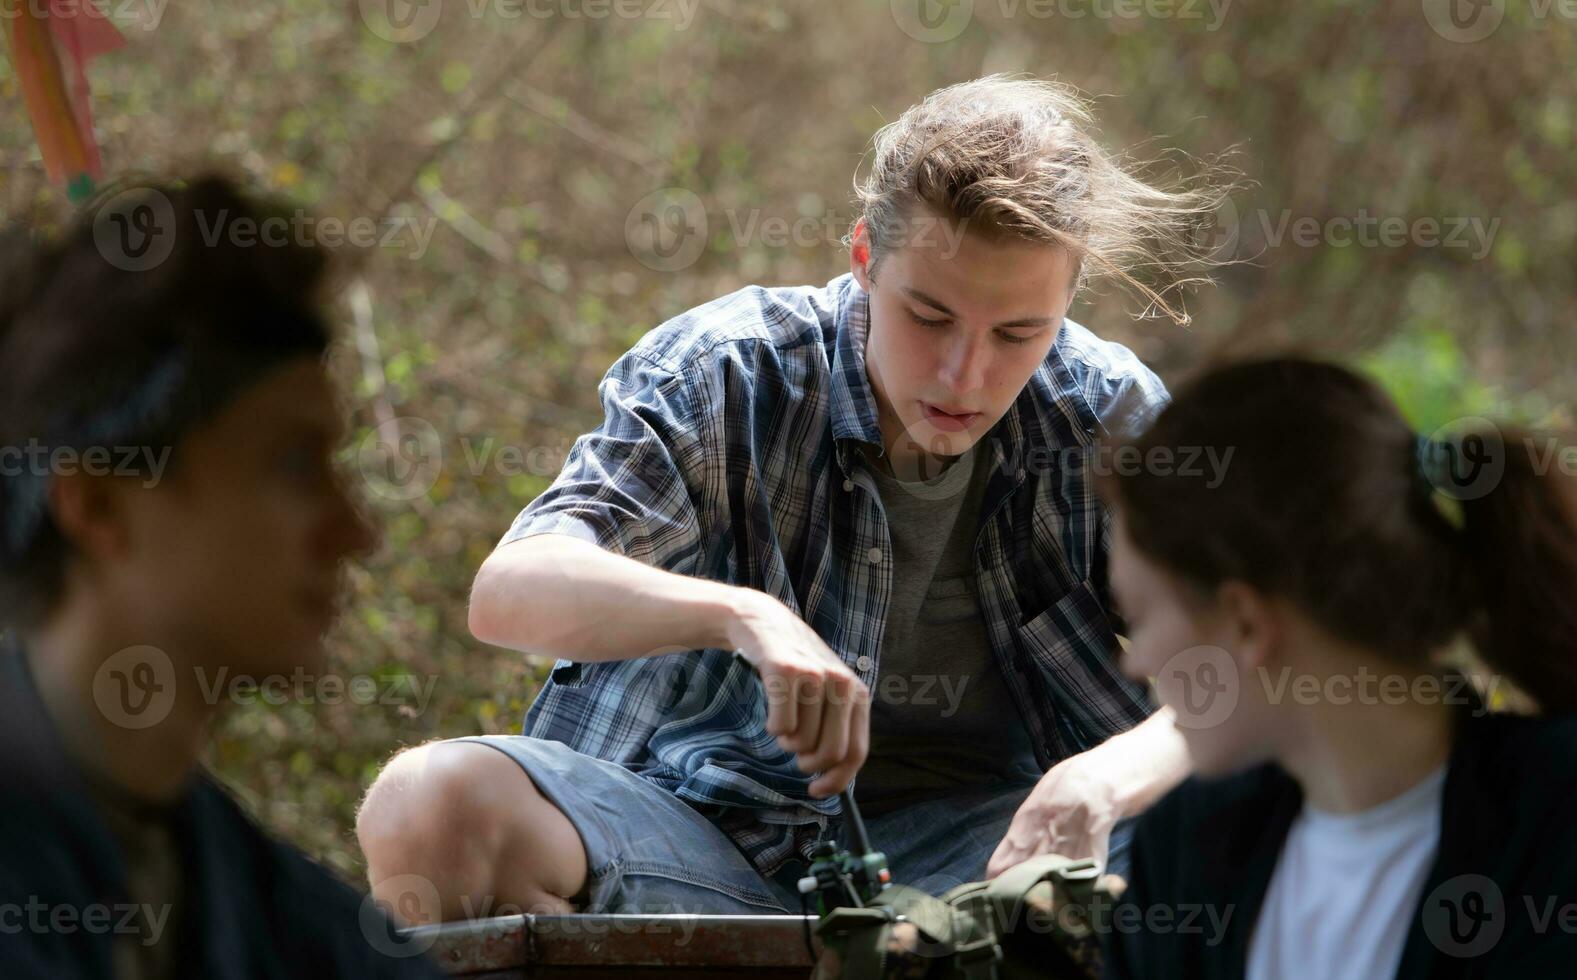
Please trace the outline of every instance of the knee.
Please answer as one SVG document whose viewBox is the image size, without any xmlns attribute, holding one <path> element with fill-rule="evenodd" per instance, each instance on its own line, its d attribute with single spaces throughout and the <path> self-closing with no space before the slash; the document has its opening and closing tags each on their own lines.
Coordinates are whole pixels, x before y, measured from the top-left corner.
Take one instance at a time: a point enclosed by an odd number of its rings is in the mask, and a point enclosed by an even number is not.
<svg viewBox="0 0 1577 980">
<path fill-rule="evenodd" d="M 529 780 L 516 779 L 500 784 L 498 766 L 515 767 L 513 762 L 485 745 L 439 740 L 406 750 L 392 758 L 370 787 L 357 814 L 356 834 L 374 879 L 390 873 L 418 870 L 423 873 L 443 867 L 460 872 L 467 857 L 484 862 L 495 856 L 502 843 L 505 815 L 511 802 L 518 806 L 520 791 L 533 791 Z M 501 798 L 504 784 L 516 793 L 513 802 Z"/>
</svg>

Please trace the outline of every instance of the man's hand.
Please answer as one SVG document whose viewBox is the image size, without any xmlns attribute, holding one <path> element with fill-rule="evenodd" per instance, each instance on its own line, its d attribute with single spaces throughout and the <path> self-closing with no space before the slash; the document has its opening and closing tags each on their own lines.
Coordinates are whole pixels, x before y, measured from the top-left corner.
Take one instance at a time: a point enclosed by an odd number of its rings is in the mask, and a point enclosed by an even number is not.
<svg viewBox="0 0 1577 980">
<path fill-rule="evenodd" d="M 1009 829 L 986 866 L 988 879 L 1019 863 L 1040 854 L 1053 853 L 1074 859 L 1091 857 L 1104 869 L 1111 832 L 1118 819 L 1140 812 L 1183 779 L 1190 769 L 1186 748 L 1176 728 L 1172 710 L 1164 707 L 1138 726 L 1090 750 L 1065 760 L 1046 772 L 1017 811 Z"/>
<path fill-rule="evenodd" d="M 987 864 L 988 878 L 1036 855 L 1052 853 L 1071 858 L 1093 857 L 1104 868 L 1111 830 L 1122 814 L 1116 785 L 1102 773 L 1098 759 L 1091 759 L 1098 749 L 1063 760 L 1043 776 L 1016 813 L 1008 831 Z"/>
<path fill-rule="evenodd" d="M 830 796 L 847 787 L 866 758 L 869 749 L 870 693 L 865 684 L 838 658 L 803 620 L 771 596 L 743 589 L 728 635 L 730 644 L 756 669 L 765 688 L 768 706 L 767 731 L 777 737 L 780 748 L 797 755 L 797 766 L 806 773 L 821 772 L 808 788 L 812 796 Z"/>
</svg>

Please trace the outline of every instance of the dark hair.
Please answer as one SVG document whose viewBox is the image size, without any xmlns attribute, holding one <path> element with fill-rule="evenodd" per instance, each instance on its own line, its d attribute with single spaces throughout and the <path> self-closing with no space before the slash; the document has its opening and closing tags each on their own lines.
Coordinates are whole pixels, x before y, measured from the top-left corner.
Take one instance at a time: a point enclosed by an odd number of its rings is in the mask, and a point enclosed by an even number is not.
<svg viewBox="0 0 1577 980">
<path fill-rule="evenodd" d="M 1182 385 L 1144 433 L 1119 439 L 1130 455 L 1207 446 L 1232 455 L 1218 484 L 1173 470 L 1116 467 L 1098 477 L 1102 495 L 1119 510 L 1130 539 L 1141 552 L 1185 582 L 1206 591 L 1233 579 L 1294 602 L 1332 634 L 1398 662 L 1419 664 L 1427 654 L 1466 631 L 1482 657 L 1550 711 L 1577 708 L 1577 512 L 1570 481 L 1540 471 L 1550 458 L 1525 434 L 1480 422 L 1433 443 L 1421 441 L 1379 386 L 1340 366 L 1296 357 L 1219 365 Z M 1477 458 L 1475 472 L 1432 473 L 1432 462 Z"/>
<path fill-rule="evenodd" d="M 238 392 L 293 357 L 323 355 L 331 337 L 317 304 L 326 263 L 320 250 L 301 242 L 262 243 L 227 232 L 284 211 L 273 203 L 250 200 L 223 178 L 209 176 L 186 183 L 106 190 L 57 235 L 30 228 L 8 229 L 0 246 L 0 448 L 14 463 L 20 452 L 109 447 L 169 448 L 174 461 L 182 435 L 218 413 Z M 43 617 L 57 600 L 71 548 L 47 510 L 48 473 L 13 465 L 0 472 L 0 622 L 28 625 Z"/>
</svg>

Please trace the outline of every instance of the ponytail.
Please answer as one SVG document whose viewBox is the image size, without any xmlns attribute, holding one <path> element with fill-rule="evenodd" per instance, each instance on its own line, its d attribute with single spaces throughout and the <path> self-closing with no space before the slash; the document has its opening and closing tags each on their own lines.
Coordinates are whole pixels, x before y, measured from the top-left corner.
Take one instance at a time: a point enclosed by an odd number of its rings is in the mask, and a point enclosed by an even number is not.
<svg viewBox="0 0 1577 980">
<path fill-rule="evenodd" d="M 1128 537 L 1144 555 L 1207 593 L 1231 579 L 1294 602 L 1330 634 L 1400 664 L 1427 667 L 1430 655 L 1466 634 L 1484 660 L 1551 713 L 1577 709 L 1577 491 L 1558 466 L 1562 446 L 1518 432 L 1504 434 L 1488 421 L 1448 437 L 1420 441 L 1393 402 L 1373 382 L 1341 366 L 1295 356 L 1216 365 L 1174 387 L 1173 397 L 1144 432 L 1119 437 L 1133 459 L 1153 459 L 1160 450 L 1195 453 L 1205 447 L 1230 462 L 1219 475 L 1143 467 L 1097 473 L 1101 496 L 1121 510 Z"/>
<path fill-rule="evenodd" d="M 1480 614 L 1468 630 L 1483 659 L 1507 676 L 1549 713 L 1577 710 L 1577 491 L 1558 466 L 1564 448 L 1553 436 L 1542 439 L 1524 431 L 1495 432 L 1485 429 L 1475 432 L 1487 454 L 1480 460 L 1500 473 L 1480 492 L 1460 493 L 1462 555 L 1480 597 Z"/>
</svg>

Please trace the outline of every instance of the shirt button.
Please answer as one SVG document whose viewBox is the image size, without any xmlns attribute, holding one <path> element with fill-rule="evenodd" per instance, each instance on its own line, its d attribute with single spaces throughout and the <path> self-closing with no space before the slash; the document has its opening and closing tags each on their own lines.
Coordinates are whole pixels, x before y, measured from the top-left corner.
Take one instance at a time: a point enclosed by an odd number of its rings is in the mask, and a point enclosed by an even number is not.
<svg viewBox="0 0 1577 980">
<path fill-rule="evenodd" d="M 851 479 L 845 479 L 842 484 L 843 491 L 849 492 L 854 489 L 854 485 Z"/>
<path fill-rule="evenodd" d="M 882 549 L 874 547 L 868 551 L 868 558 L 871 564 L 879 564 L 882 559 Z"/>
<path fill-rule="evenodd" d="M 872 659 L 867 655 L 860 655 L 856 662 L 856 666 L 860 672 L 868 672 L 873 665 Z"/>
</svg>

